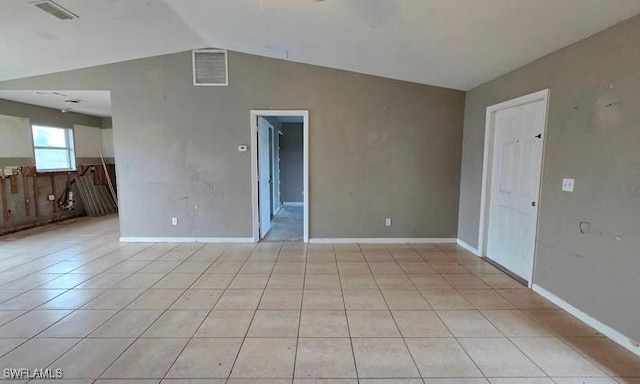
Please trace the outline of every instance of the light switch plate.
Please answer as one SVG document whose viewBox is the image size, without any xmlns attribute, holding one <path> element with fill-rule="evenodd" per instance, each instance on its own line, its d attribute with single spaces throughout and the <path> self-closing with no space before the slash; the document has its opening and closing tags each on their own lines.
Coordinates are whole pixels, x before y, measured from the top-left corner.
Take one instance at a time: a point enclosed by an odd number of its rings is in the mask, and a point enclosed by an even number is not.
<svg viewBox="0 0 640 384">
<path fill-rule="evenodd" d="M 569 192 L 574 192 L 574 187 L 575 179 L 571 178 L 563 178 L 562 189 L 562 191 Z"/>
<path fill-rule="evenodd" d="M 246 145 L 239 145 L 238 147 L 238 151 L 241 152 L 247 152 L 248 148 L 248 146 Z"/>
</svg>

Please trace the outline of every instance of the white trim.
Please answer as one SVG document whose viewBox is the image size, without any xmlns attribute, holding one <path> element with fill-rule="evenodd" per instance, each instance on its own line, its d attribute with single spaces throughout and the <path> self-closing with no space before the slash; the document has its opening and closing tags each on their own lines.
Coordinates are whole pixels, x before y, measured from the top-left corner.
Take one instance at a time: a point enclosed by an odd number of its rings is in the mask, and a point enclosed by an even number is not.
<svg viewBox="0 0 640 384">
<path fill-rule="evenodd" d="M 373 244 L 402 244 L 431 243 L 456 243 L 457 239 L 453 238 L 314 238 L 309 240 L 310 243 L 326 244 L 327 243 L 354 244 L 352 243 Z"/>
<path fill-rule="evenodd" d="M 252 243 L 253 239 L 250 237 L 243 237 L 225 238 L 203 237 L 199 237 L 201 238 L 197 238 L 197 242 L 200 243 Z"/>
<path fill-rule="evenodd" d="M 244 238 L 242 237 L 220 238 L 208 237 L 120 237 L 119 241 L 123 243 L 252 243 L 253 239 L 249 237 Z"/>
<path fill-rule="evenodd" d="M 457 240 L 457 244 L 461 247 L 477 256 L 480 256 L 479 250 L 475 248 L 469 245 L 469 244 L 458 238 Z"/>
<path fill-rule="evenodd" d="M 271 170 L 273 176 L 272 179 L 272 193 L 273 197 L 272 204 L 273 215 L 275 216 L 282 206 L 281 202 L 280 185 L 280 143 L 279 145 L 280 137 L 279 130 L 277 130 L 272 126 L 271 133 L 272 161 L 272 165 Z"/>
<path fill-rule="evenodd" d="M 259 234 L 258 177 L 257 136 L 257 116 L 303 116 L 303 182 L 304 196 L 303 200 L 304 212 L 303 242 L 309 242 L 309 144 L 309 110 L 250 110 L 251 151 L 252 208 L 253 236 L 252 241 L 256 242 L 260 241 Z"/>
<path fill-rule="evenodd" d="M 304 203 L 302 202 L 283 202 L 282 205 L 285 206 L 304 206 Z"/>
<path fill-rule="evenodd" d="M 75 171 L 77 168 L 77 154 L 75 134 L 75 128 L 78 124 L 74 124 L 70 129 L 69 127 L 41 124 L 35 124 L 31 123 L 31 120 L 28 120 L 30 125 L 31 146 L 32 154 L 32 158 L 35 166 L 38 173 L 45 173 L 66 172 Z M 35 153 L 37 149 L 46 150 L 65 150 L 70 168 L 42 168 L 38 166 Z M 34 127 L 50 128 L 63 130 L 65 138 L 65 147 L 40 146 L 36 145 L 33 133 Z"/>
<path fill-rule="evenodd" d="M 540 100 L 545 102 L 544 117 L 543 115 L 544 124 L 542 136 L 543 141 L 542 160 L 540 183 L 540 189 L 543 183 L 542 177 L 544 166 L 545 141 L 547 128 L 547 121 L 549 102 L 549 89 L 544 89 L 539 91 L 487 107 L 486 112 L 485 130 L 484 151 L 482 179 L 481 201 L 479 223 L 478 246 L 478 256 L 486 256 L 487 250 L 487 240 L 489 220 L 489 211 L 491 180 L 491 174 L 493 155 L 494 133 L 495 129 L 494 122 L 494 117 L 496 112 L 502 110 Z M 534 246 L 534 257 L 532 261 L 531 276 L 527 279 L 530 289 L 532 286 L 534 277 L 535 257 L 535 244 Z M 539 225 L 540 200 L 538 197 L 538 216 L 536 219 L 536 227 Z M 536 241 L 538 231 L 536 230 Z"/>
<path fill-rule="evenodd" d="M 539 294 L 554 304 L 568 312 L 607 337 L 618 344 L 636 355 L 640 356 L 640 343 L 636 342 L 612 328 L 587 314 L 550 292 L 536 284 L 533 284 L 532 289 Z"/>
</svg>

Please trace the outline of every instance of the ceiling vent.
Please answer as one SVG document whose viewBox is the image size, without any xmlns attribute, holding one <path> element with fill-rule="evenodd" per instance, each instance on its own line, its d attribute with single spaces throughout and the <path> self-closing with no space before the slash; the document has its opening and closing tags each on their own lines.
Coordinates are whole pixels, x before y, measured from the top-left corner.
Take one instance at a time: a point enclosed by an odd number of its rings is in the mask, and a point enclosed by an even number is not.
<svg viewBox="0 0 640 384">
<path fill-rule="evenodd" d="M 227 51 L 225 50 L 209 49 L 193 50 L 193 77 L 194 85 L 199 86 L 228 86 L 228 68 Z"/>
<path fill-rule="evenodd" d="M 41 10 L 61 20 L 69 20 L 74 19 L 79 17 L 70 11 L 50 0 L 40 1 L 32 2 L 32 4 Z"/>
</svg>

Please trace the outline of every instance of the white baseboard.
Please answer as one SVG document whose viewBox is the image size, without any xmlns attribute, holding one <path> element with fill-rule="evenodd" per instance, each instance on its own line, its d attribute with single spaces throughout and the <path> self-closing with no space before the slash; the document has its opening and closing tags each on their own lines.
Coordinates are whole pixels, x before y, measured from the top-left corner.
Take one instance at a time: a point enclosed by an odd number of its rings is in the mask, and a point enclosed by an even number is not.
<svg viewBox="0 0 640 384">
<path fill-rule="evenodd" d="M 301 207 L 305 205 L 304 204 L 303 202 L 283 202 L 282 205 L 285 206 L 297 206 Z"/>
<path fill-rule="evenodd" d="M 123 243 L 198 243 L 253 243 L 254 239 L 249 237 L 245 238 L 224 238 L 202 237 L 122 237 L 118 240 Z"/>
<path fill-rule="evenodd" d="M 471 246 L 465 242 L 460 239 L 457 239 L 457 244 L 461 247 L 477 256 L 481 256 L 479 251 L 478 249 Z"/>
<path fill-rule="evenodd" d="M 539 294 L 559 307 L 565 310 L 585 323 L 626 349 L 639 356 L 640 356 L 640 343 L 636 342 L 605 324 L 576 308 L 557 296 L 536 284 L 532 284 L 532 289 Z"/>
<path fill-rule="evenodd" d="M 342 243 L 351 244 L 355 243 L 370 244 L 405 244 L 412 243 L 410 244 L 423 243 L 455 243 L 457 239 L 451 238 L 313 238 L 308 241 L 311 243 Z"/>
<path fill-rule="evenodd" d="M 253 238 L 249 237 L 243 238 L 221 238 L 205 237 L 201 237 L 197 239 L 197 242 L 202 243 L 253 243 L 255 242 Z"/>
</svg>

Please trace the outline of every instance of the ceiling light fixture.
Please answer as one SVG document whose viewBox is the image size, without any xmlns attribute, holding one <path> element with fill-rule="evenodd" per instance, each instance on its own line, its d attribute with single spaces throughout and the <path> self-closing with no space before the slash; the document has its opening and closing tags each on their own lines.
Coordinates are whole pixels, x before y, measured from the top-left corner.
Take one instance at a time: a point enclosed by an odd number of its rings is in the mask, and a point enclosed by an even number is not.
<svg viewBox="0 0 640 384">
<path fill-rule="evenodd" d="M 51 0 L 43 0 L 30 3 L 32 4 L 41 10 L 61 20 L 71 20 L 77 18 L 79 16 L 56 3 Z"/>
</svg>

